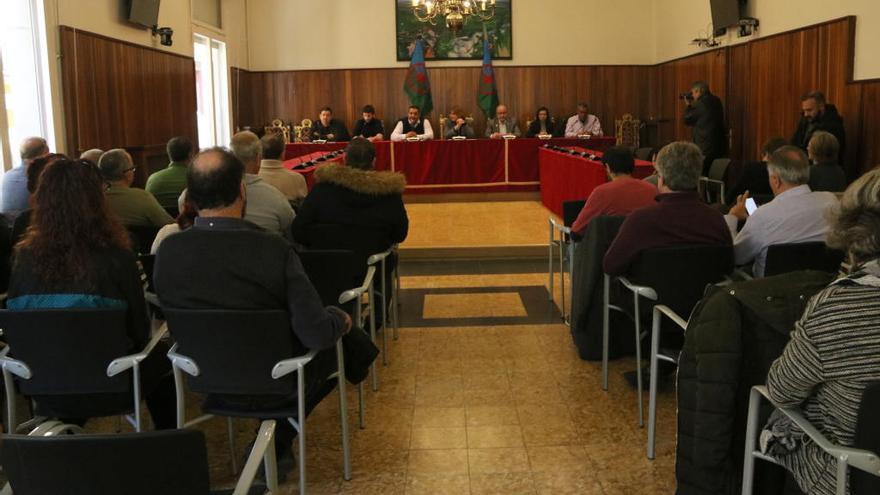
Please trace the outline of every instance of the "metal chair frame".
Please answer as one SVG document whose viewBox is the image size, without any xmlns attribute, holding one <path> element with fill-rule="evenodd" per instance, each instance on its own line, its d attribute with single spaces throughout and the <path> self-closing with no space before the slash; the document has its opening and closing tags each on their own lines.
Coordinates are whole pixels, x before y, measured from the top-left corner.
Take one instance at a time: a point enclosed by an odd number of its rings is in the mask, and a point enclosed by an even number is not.
<svg viewBox="0 0 880 495">
<path fill-rule="evenodd" d="M 880 476 L 880 458 L 877 453 L 867 450 L 841 446 L 831 442 L 811 423 L 803 415 L 801 410 L 796 407 L 781 407 L 773 403 L 765 385 L 753 386 L 750 395 L 747 424 L 742 487 L 742 495 L 749 495 L 753 494 L 754 470 L 754 463 L 756 458 L 776 464 L 780 464 L 772 457 L 764 454 L 757 449 L 757 438 L 760 429 L 758 425 L 760 408 L 760 403 L 763 398 L 795 423 L 817 446 L 837 460 L 836 479 L 836 495 L 843 495 L 848 493 L 847 487 L 848 471 L 851 466 L 876 476 Z"/>
<path fill-rule="evenodd" d="M 553 264 L 554 253 L 554 249 L 558 249 L 559 263 L 559 271 L 561 296 L 560 301 L 562 317 L 565 324 L 570 326 L 571 322 L 570 315 L 566 313 L 565 287 L 565 262 L 568 261 L 569 282 L 573 280 L 574 243 L 571 234 L 571 228 L 561 223 L 551 216 L 549 219 L 549 235 L 548 252 L 549 300 L 553 302 L 554 294 L 554 280 L 555 272 Z M 556 234 L 558 231 L 558 239 Z"/>
</svg>

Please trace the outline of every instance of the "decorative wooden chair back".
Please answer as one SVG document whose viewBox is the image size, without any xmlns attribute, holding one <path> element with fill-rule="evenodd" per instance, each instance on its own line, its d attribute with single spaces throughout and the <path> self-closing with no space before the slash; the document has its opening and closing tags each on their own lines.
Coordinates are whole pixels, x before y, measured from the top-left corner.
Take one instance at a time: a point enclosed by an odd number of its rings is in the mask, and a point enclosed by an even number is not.
<svg viewBox="0 0 880 495">
<path fill-rule="evenodd" d="M 627 146 L 635 149 L 639 148 L 640 138 L 640 129 L 641 123 L 639 119 L 634 119 L 632 115 L 628 113 L 621 118 L 615 121 L 615 126 L 616 144 L 619 146 Z"/>
<path fill-rule="evenodd" d="M 283 136 L 285 144 L 290 142 L 290 127 L 284 124 L 282 120 L 277 118 L 272 121 L 271 125 L 264 127 L 265 134 L 280 134 Z"/>
</svg>

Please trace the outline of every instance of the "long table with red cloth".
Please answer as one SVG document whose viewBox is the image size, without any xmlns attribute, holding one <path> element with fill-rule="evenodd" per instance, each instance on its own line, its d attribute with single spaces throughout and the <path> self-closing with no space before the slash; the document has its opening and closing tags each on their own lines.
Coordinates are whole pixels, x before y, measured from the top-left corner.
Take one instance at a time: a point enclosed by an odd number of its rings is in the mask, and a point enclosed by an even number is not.
<svg viewBox="0 0 880 495">
<path fill-rule="evenodd" d="M 314 152 L 292 158 L 284 161 L 283 166 L 288 169 L 294 171 L 303 175 L 306 180 L 308 189 L 311 190 L 314 183 L 314 170 L 320 165 L 325 163 L 342 162 L 344 155 L 340 154 L 319 163 L 302 168 L 296 168 L 306 162 L 313 161 L 321 157 L 326 156 L 329 151 L 316 151 Z"/>
<path fill-rule="evenodd" d="M 615 144 L 615 137 L 598 137 L 586 140 L 562 138 L 546 140 L 523 138 L 508 140 L 479 139 L 458 141 L 452 140 L 439 140 L 412 142 L 399 142 L 377 141 L 375 169 L 401 171 L 407 178 L 407 193 L 493 192 L 520 191 L 537 191 L 540 187 L 538 152 L 544 145 L 563 146 L 583 146 L 597 150 L 603 150 Z M 288 160 L 318 152 L 328 152 L 343 149 L 348 143 L 288 143 L 284 158 Z"/>
<path fill-rule="evenodd" d="M 584 152 L 596 156 L 596 160 L 564 152 L 543 148 L 538 151 L 538 159 L 540 171 L 540 187 L 542 204 L 557 215 L 562 217 L 562 205 L 564 201 L 585 200 L 596 187 L 607 182 L 605 167 L 599 160 L 602 155 L 602 151 L 577 147 L 569 148 L 579 152 Z M 653 163 L 636 159 L 636 166 L 633 176 L 637 178 L 643 178 L 649 176 L 653 171 Z"/>
</svg>

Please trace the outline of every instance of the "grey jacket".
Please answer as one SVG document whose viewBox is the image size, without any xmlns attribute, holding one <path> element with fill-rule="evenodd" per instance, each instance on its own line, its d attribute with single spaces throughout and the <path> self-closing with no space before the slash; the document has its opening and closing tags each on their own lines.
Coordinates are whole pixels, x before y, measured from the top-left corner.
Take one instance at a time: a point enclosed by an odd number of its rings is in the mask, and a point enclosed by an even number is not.
<svg viewBox="0 0 880 495">
<path fill-rule="evenodd" d="M 522 135 L 518 125 L 516 119 L 508 117 L 507 122 L 507 134 L 512 134 L 518 137 Z M 489 119 L 486 126 L 485 137 L 490 137 L 494 133 L 500 132 L 499 129 L 499 124 L 497 119 Z"/>
</svg>

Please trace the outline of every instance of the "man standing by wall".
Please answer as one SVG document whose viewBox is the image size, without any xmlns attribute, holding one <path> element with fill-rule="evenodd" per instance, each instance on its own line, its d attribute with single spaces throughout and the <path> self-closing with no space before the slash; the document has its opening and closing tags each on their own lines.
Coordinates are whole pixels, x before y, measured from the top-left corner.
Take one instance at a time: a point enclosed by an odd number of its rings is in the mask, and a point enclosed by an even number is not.
<svg viewBox="0 0 880 495">
<path fill-rule="evenodd" d="M 715 159 L 727 156 L 727 145 L 723 107 L 720 99 L 710 92 L 707 82 L 698 81 L 693 84 L 690 91 L 690 98 L 684 98 L 686 106 L 684 113 L 684 121 L 687 126 L 693 127 L 692 140 L 702 151 L 704 158 L 702 174 L 706 176 L 711 165 Z"/>
</svg>

